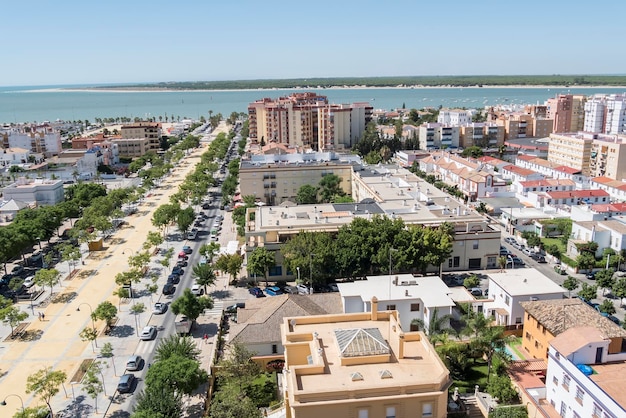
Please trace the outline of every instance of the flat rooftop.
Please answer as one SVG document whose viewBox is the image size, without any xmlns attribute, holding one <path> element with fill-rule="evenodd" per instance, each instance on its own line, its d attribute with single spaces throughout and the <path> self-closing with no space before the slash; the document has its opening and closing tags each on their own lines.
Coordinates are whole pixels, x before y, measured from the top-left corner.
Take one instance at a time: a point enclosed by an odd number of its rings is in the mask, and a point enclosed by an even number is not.
<svg viewBox="0 0 626 418">
<path fill-rule="evenodd" d="M 507 269 L 506 272 L 498 273 L 488 273 L 489 278 L 511 296 L 520 296 L 559 293 L 565 293 L 564 289 L 536 269 L 532 268 L 518 268 L 516 269 Z"/>
<path fill-rule="evenodd" d="M 286 348 L 286 366 L 289 371 L 286 375 L 289 386 L 289 393 L 294 405 L 313 402 L 324 402 L 346 399 L 397 396 L 413 393 L 445 390 L 449 382 L 449 373 L 422 332 L 404 333 L 404 338 L 399 337 L 402 331 L 393 313 L 381 312 L 376 320 L 370 320 L 371 313 L 328 315 L 310 317 L 286 318 L 282 328 L 284 344 Z M 403 340 L 403 355 L 398 351 Z"/>
<path fill-rule="evenodd" d="M 622 361 L 618 362 L 599 364 L 595 364 L 591 367 L 596 372 L 588 377 L 595 383 L 614 400 L 624 408 L 626 408 L 626 381 L 623 376 L 626 376 L 626 361 Z"/>
</svg>

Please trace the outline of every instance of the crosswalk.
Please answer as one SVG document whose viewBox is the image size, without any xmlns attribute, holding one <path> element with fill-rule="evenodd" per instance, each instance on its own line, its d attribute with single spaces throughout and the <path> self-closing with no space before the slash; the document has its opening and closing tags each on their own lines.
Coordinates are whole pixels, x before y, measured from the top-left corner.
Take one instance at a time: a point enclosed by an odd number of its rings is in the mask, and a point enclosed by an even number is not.
<svg viewBox="0 0 626 418">
<path fill-rule="evenodd" d="M 214 300 L 214 305 L 212 309 L 209 309 L 204 311 L 204 316 L 211 317 L 220 318 L 222 314 L 222 312 L 224 308 L 224 302 L 220 300 Z"/>
</svg>

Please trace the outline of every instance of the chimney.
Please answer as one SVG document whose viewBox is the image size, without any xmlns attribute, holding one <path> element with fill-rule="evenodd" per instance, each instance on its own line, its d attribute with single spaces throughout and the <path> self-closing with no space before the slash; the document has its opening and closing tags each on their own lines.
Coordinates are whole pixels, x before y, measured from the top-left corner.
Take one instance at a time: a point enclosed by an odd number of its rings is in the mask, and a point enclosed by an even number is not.
<svg viewBox="0 0 626 418">
<path fill-rule="evenodd" d="M 377 321 L 378 301 L 378 300 L 374 295 L 371 300 L 371 320 L 373 321 Z"/>
</svg>

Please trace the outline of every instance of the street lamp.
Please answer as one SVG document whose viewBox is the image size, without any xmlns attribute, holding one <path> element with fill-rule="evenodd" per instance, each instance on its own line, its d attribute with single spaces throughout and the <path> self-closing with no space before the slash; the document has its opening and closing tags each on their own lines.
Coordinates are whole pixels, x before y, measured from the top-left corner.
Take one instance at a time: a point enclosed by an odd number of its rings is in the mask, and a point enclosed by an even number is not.
<svg viewBox="0 0 626 418">
<path fill-rule="evenodd" d="M 94 331 L 96 330 L 94 318 L 93 310 L 90 304 L 86 302 L 82 302 L 84 303 L 80 303 L 76 309 L 77 312 L 80 312 L 80 306 L 84 305 L 88 306 L 88 307 L 90 311 L 90 316 L 92 323 L 92 327 Z M 97 340 L 94 339 L 95 345 L 97 348 Z"/>
<path fill-rule="evenodd" d="M 0 402 L 0 405 L 5 406 L 7 405 L 6 400 L 7 399 L 12 396 L 16 397 L 20 400 L 21 404 L 22 412 L 26 411 L 25 410 L 23 401 L 22 397 L 16 394 L 10 394 L 6 396 L 2 402 Z"/>
<path fill-rule="evenodd" d="M 300 267 L 298 267 L 300 266 L 296 267 L 297 271 L 297 273 L 298 285 L 300 282 Z"/>
<path fill-rule="evenodd" d="M 313 292 L 313 276 L 312 263 L 312 259 L 315 255 L 314 253 L 310 253 L 309 259 L 310 263 L 310 283 L 309 294 L 312 294 Z"/>
</svg>

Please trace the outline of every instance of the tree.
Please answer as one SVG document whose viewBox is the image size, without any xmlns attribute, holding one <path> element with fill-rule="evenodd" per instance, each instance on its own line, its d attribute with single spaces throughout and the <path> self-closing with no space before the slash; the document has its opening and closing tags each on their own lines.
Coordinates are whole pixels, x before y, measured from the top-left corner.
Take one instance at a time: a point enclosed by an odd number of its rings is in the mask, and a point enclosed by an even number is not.
<svg viewBox="0 0 626 418">
<path fill-rule="evenodd" d="M 0 310 L 0 317 L 4 323 L 9 325 L 11 328 L 11 336 L 13 338 L 15 326 L 16 327 L 29 316 L 28 313 L 22 311 L 16 306 L 12 305 Z"/>
<path fill-rule="evenodd" d="M 241 388 L 243 382 L 257 375 L 260 371 L 259 367 L 252 359 L 254 353 L 250 351 L 244 346 L 238 343 L 232 343 L 228 345 L 228 354 L 219 363 L 218 376 L 220 376 L 232 379 L 238 383 Z"/>
<path fill-rule="evenodd" d="M 586 283 L 582 283 L 582 288 L 578 292 L 578 296 L 582 298 L 587 301 L 589 301 L 596 298 L 597 296 L 597 286 L 595 285 L 589 285 Z"/>
<path fill-rule="evenodd" d="M 620 299 L 620 306 L 624 305 L 623 304 L 623 300 L 626 296 L 626 277 L 620 277 L 614 284 L 612 290 L 613 295 L 618 298 Z"/>
<path fill-rule="evenodd" d="M 298 190 L 296 198 L 296 202 L 299 204 L 314 204 L 318 203 L 317 196 L 318 188 L 313 186 L 309 184 L 306 184 L 301 186 Z"/>
<path fill-rule="evenodd" d="M 157 232 L 153 231 L 149 231 L 144 244 L 144 249 L 148 249 L 151 247 L 155 247 L 155 251 L 159 245 L 163 243 L 164 240 L 162 235 Z"/>
<path fill-rule="evenodd" d="M 12 418 L 46 418 L 50 416 L 47 407 L 27 407 L 14 414 Z"/>
<path fill-rule="evenodd" d="M 500 268 L 501 271 L 504 271 L 505 267 L 506 269 L 507 261 L 507 257 L 503 256 L 500 256 L 498 259 L 498 264 Z"/>
<path fill-rule="evenodd" d="M 243 262 L 243 258 L 240 254 L 236 253 L 234 254 L 223 254 L 216 260 L 215 265 L 216 268 L 229 274 L 234 282 L 237 280 L 237 276 L 241 270 Z"/>
<path fill-rule="evenodd" d="M 472 275 L 464 279 L 463 286 L 469 289 L 476 287 L 480 284 L 480 280 L 478 276 L 476 274 L 472 274 Z"/>
<path fill-rule="evenodd" d="M 608 269 L 604 269 L 597 272 L 595 276 L 596 280 L 596 283 L 599 288 L 603 289 L 603 295 L 605 294 L 607 289 L 612 289 L 615 282 L 614 273 L 615 273 L 614 269 L 610 268 Z"/>
<path fill-rule="evenodd" d="M 196 278 L 196 283 L 204 287 L 204 292 L 207 293 L 207 286 L 213 285 L 216 279 L 216 276 L 212 265 L 208 264 L 198 264 L 192 267 L 192 277 Z"/>
<path fill-rule="evenodd" d="M 346 194 L 340 186 L 342 179 L 335 174 L 329 174 L 324 176 L 323 176 L 319 183 L 319 187 L 321 199 L 321 202 L 325 203 L 332 202 L 335 196 L 342 196 Z"/>
<path fill-rule="evenodd" d="M 39 269 L 35 274 L 35 278 L 34 280 L 37 285 L 42 286 L 49 286 L 52 294 L 53 288 L 59 281 L 60 274 L 58 270 L 54 269 Z"/>
<path fill-rule="evenodd" d="M 230 391 L 229 392 L 221 393 L 215 399 L 212 403 L 211 406 L 209 418 L 235 418 L 239 417 L 254 418 L 262 418 L 263 416 L 262 412 L 248 396 L 242 396 Z"/>
<path fill-rule="evenodd" d="M 200 367 L 200 363 L 196 360 L 176 355 L 174 355 L 165 359 L 155 362 L 148 370 L 146 378 L 146 383 L 149 387 L 152 386 L 164 385 L 172 390 L 179 391 L 190 396 L 194 390 L 208 379 L 207 372 Z"/>
<path fill-rule="evenodd" d="M 488 363 L 488 372 L 487 381 L 490 381 L 491 370 L 494 356 L 495 354 L 504 349 L 508 338 L 504 333 L 504 327 L 498 326 L 490 326 L 492 327 L 487 327 L 480 332 L 477 338 L 470 343 L 474 347 L 482 352 Z"/>
<path fill-rule="evenodd" d="M 193 224 L 195 215 L 192 207 L 188 207 L 179 211 L 177 217 L 177 224 L 180 231 L 186 234 L 189 229 L 189 227 Z"/>
<path fill-rule="evenodd" d="M 108 301 L 104 301 L 97 306 L 92 315 L 93 319 L 105 320 L 107 329 L 110 329 L 113 323 L 113 321 L 116 316 L 118 311 L 116 307 L 112 303 Z"/>
<path fill-rule="evenodd" d="M 50 401 L 60 390 L 60 387 L 67 378 L 66 372 L 60 371 L 52 371 L 51 368 L 43 368 L 32 374 L 27 377 L 26 393 L 33 393 L 46 403 L 52 417 L 54 413 L 51 406 Z"/>
<path fill-rule="evenodd" d="M 81 259 L 81 254 L 80 249 L 76 246 L 69 244 L 65 244 L 61 246 L 61 260 L 67 262 L 69 271 L 72 272 L 72 267 L 75 262 Z"/>
<path fill-rule="evenodd" d="M 165 385 L 156 383 L 158 384 L 146 387 L 146 389 L 137 395 L 137 401 L 132 418 L 156 418 L 179 417 L 183 415 L 182 394 L 177 391 L 174 391 Z"/>
<path fill-rule="evenodd" d="M 201 352 L 197 347 L 192 338 L 186 336 L 172 335 L 162 340 L 156 349 L 155 356 L 155 361 L 159 361 L 164 360 L 173 356 L 178 356 L 198 360 Z"/>
<path fill-rule="evenodd" d="M 85 327 L 80 333 L 79 335 L 82 341 L 90 341 L 92 345 L 92 349 L 95 354 L 95 348 L 94 343 L 96 340 L 98 334 L 96 330 L 90 327 Z"/>
<path fill-rule="evenodd" d="M 200 254 L 204 255 L 209 263 L 210 262 L 211 262 L 215 254 L 219 251 L 220 247 L 220 245 L 216 242 L 212 242 L 208 243 L 202 244 L 199 250 Z"/>
<path fill-rule="evenodd" d="M 501 403 L 507 404 L 518 398 L 518 394 L 514 387 L 512 386 L 511 381 L 507 374 L 502 375 L 497 375 L 492 378 L 489 382 L 487 386 L 487 392 Z"/>
<path fill-rule="evenodd" d="M 602 302 L 598 307 L 599 311 L 606 314 L 611 315 L 615 314 L 616 310 L 616 309 L 611 300 L 607 299 L 606 299 L 602 301 Z"/>
<path fill-rule="evenodd" d="M 275 266 L 275 261 L 274 252 L 268 251 L 266 247 L 256 247 L 248 257 L 248 263 L 247 268 L 249 273 L 256 274 L 261 274 L 265 277 L 266 287 L 268 286 L 268 273 L 269 269 Z"/>
<path fill-rule="evenodd" d="M 134 315 L 135 319 L 137 336 L 139 336 L 139 325 L 138 318 L 140 314 L 144 312 L 146 308 L 144 303 L 136 303 L 131 307 L 130 312 Z"/>
<path fill-rule="evenodd" d="M 576 258 L 576 263 L 578 267 L 582 270 L 586 270 L 591 271 L 591 270 L 595 265 L 595 258 L 593 254 L 589 252 L 581 252 Z"/>
<path fill-rule="evenodd" d="M 86 391 L 95 402 L 95 412 L 98 413 L 98 409 L 97 399 L 99 394 L 103 391 L 104 387 L 103 381 L 101 381 L 101 377 L 99 375 L 101 371 L 99 362 L 93 362 L 87 371 L 82 381 L 82 384 Z"/>
<path fill-rule="evenodd" d="M 568 297 L 571 297 L 571 291 L 575 290 L 579 285 L 579 281 L 575 277 L 568 275 L 567 279 L 564 281 L 562 286 L 567 290 L 568 290 Z"/>
<path fill-rule="evenodd" d="M 463 157 L 467 157 L 478 158 L 483 156 L 483 149 L 477 146 L 471 146 L 466 148 L 465 148 L 461 154 Z"/>
<path fill-rule="evenodd" d="M 420 330 L 426 332 L 432 344 L 434 344 L 441 339 L 442 335 L 447 334 L 447 332 L 451 330 L 448 325 L 450 320 L 453 318 L 451 314 L 439 315 L 438 313 L 438 309 L 434 308 L 431 312 L 429 323 L 427 329 L 424 322 L 422 319 L 416 318 L 411 321 L 411 325 L 416 327 Z"/>
<path fill-rule="evenodd" d="M 202 297 L 198 297 L 191 292 L 192 289 L 186 288 L 181 296 L 173 301 L 170 306 L 173 313 L 177 315 L 182 314 L 186 316 L 192 322 L 196 320 L 205 309 L 211 309 L 213 306 L 213 301 L 209 296 Z"/>
</svg>

